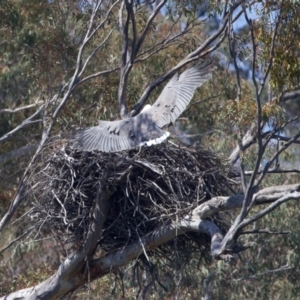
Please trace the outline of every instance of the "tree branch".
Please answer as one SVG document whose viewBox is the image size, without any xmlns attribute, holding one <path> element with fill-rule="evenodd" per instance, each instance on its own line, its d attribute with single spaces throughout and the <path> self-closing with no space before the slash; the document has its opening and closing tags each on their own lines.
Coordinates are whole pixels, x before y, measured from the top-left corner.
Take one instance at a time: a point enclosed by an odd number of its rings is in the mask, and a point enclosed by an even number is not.
<svg viewBox="0 0 300 300">
<path fill-rule="evenodd" d="M 232 279 L 238 282 L 244 280 L 254 279 L 258 279 L 258 277 L 263 276 L 267 274 L 271 274 L 275 273 L 290 270 L 294 268 L 287 265 L 284 266 L 280 266 L 282 267 L 276 269 L 268 270 L 264 272 L 258 273 L 254 275 L 246 276 L 235 279 L 234 278 Z"/>
<path fill-rule="evenodd" d="M 29 299 L 44 299 L 51 300 L 65 295 L 87 282 L 92 281 L 106 274 L 117 271 L 119 267 L 126 265 L 130 261 L 138 257 L 146 251 L 153 249 L 162 244 L 172 239 L 189 231 L 207 233 L 211 238 L 211 252 L 214 257 L 223 259 L 231 257 L 230 255 L 216 255 L 216 249 L 219 249 L 223 236 L 221 231 L 213 222 L 199 219 L 196 215 L 192 217 L 187 217 L 179 222 L 163 226 L 152 233 L 144 237 L 139 241 L 125 247 L 118 251 L 113 252 L 99 258 L 91 261 L 89 267 L 89 274 L 81 272 L 77 273 L 75 272 L 78 268 L 83 267 L 84 259 L 84 252 L 75 255 L 70 259 L 66 259 L 61 265 L 57 273 L 52 276 L 48 279 L 37 286 L 17 291 L 10 294 L 0 299 L 7 300 L 16 299 L 19 297 Z M 91 235 L 88 244 L 92 242 L 97 243 L 99 237 L 94 235 L 100 233 L 95 231 Z"/>
<path fill-rule="evenodd" d="M 34 153 L 38 147 L 38 144 L 31 144 L 27 145 L 18 149 L 15 149 L 1 156 L 0 157 L 0 165 L 2 165 L 7 162 L 13 160 L 20 158 L 21 156 L 25 156 Z"/>
<path fill-rule="evenodd" d="M 212 199 L 205 202 L 196 208 L 192 213 L 198 215 L 202 219 L 208 218 L 214 214 L 221 211 L 225 211 L 234 209 L 241 208 L 245 197 L 243 194 L 238 194 L 228 197 L 224 197 L 220 196 L 212 198 Z M 260 205 L 274 202 L 281 198 L 296 192 L 300 192 L 300 184 L 292 184 L 294 185 L 289 185 L 273 186 L 265 188 L 259 191 L 253 195 L 254 205 Z"/>
<path fill-rule="evenodd" d="M 71 292 L 90 280 L 90 274 L 91 270 L 89 265 L 99 240 L 102 234 L 102 230 L 111 205 L 111 197 L 116 190 L 111 186 L 103 187 L 100 184 L 99 187 L 93 215 L 88 234 L 84 240 L 83 245 L 66 259 L 60 266 L 57 272 L 39 285 L 12 293 L 0 299 L 6 299 L 4 300 L 25 298 L 26 299 L 56 299 Z M 132 168 L 130 167 L 113 183 L 117 185 L 122 183 L 127 177 Z"/>
<path fill-rule="evenodd" d="M 42 104 L 45 102 L 43 101 L 36 101 L 35 103 L 31 104 L 25 106 L 12 109 L 0 109 L 0 114 L 3 113 L 10 113 L 10 114 L 18 112 L 24 110 L 35 107 L 36 106 L 40 104 Z"/>
<path fill-rule="evenodd" d="M 243 228 L 256 221 L 272 211 L 282 204 L 290 200 L 300 200 L 300 187 L 299 183 L 294 185 L 286 185 L 270 187 L 264 189 L 253 195 L 252 202 L 253 205 L 257 205 L 271 203 L 273 203 L 250 218 L 242 220 L 242 222 L 232 225 L 222 241 L 221 246 L 215 253 L 217 254 L 227 253 L 227 249 L 234 245 L 234 242 Z M 239 194 L 229 197 L 216 197 L 204 203 L 195 209 L 193 213 L 203 219 L 207 218 L 220 211 L 230 210 L 243 207 L 245 196 L 241 194 Z"/>
<path fill-rule="evenodd" d="M 149 31 L 150 27 L 153 22 L 154 19 L 157 15 L 161 8 L 165 5 L 167 1 L 165 0 L 161 0 L 157 6 L 156 5 L 155 9 L 149 17 L 145 26 L 142 32 L 135 45 L 134 52 L 134 57 L 136 57 L 143 43 L 148 31 Z"/>
<path fill-rule="evenodd" d="M 50 104 L 55 103 L 59 95 L 63 92 L 66 87 L 68 87 L 62 98 L 59 102 L 51 117 L 50 121 L 46 128 L 44 128 L 41 140 L 39 146 L 26 169 L 22 178 L 20 182 L 18 190 L 7 212 L 1 220 L 0 223 L 0 232 L 2 231 L 9 221 L 17 208 L 26 196 L 26 186 L 30 170 L 37 157 L 40 153 L 48 139 L 52 130 L 54 124 L 60 112 L 67 102 L 70 96 L 78 81 L 78 76 L 80 69 L 83 51 L 87 43 L 91 37 L 90 35 L 94 19 L 98 9 L 102 1 L 98 1 L 93 10 L 91 16 L 89 25 L 83 42 L 79 48 L 76 63 L 76 67 L 73 75 L 70 80 L 67 84 L 63 86 L 62 90 L 58 94 L 54 96 L 50 102 L 43 105 L 30 117 L 12 131 L 4 136 L 9 136 L 14 132 L 27 125 L 29 120 L 31 121 L 37 115 Z"/>
<path fill-rule="evenodd" d="M 280 97 L 280 101 L 281 103 L 291 100 L 299 99 L 300 97 L 300 90 L 297 90 L 293 91 L 284 93 L 282 97 Z M 276 101 L 278 98 L 279 97 L 276 97 L 272 98 L 272 101 Z"/>
<path fill-rule="evenodd" d="M 129 26 L 131 15 L 132 1 L 129 4 L 128 0 L 124 0 L 120 9 L 120 15 L 119 24 L 120 30 L 122 37 L 122 44 L 121 63 L 120 82 L 119 80 L 118 96 L 119 110 L 121 118 L 125 118 L 127 115 L 127 105 L 125 97 L 126 88 L 126 84 L 128 79 L 129 72 L 132 67 L 132 61 L 133 55 L 129 53 Z M 127 14 L 125 23 L 123 26 L 122 13 L 124 7 L 124 3 L 126 8 Z"/>
<path fill-rule="evenodd" d="M 89 274 L 83 270 L 79 272 L 75 272 L 79 269 L 84 267 L 86 257 L 90 257 L 97 242 L 101 234 L 101 229 L 105 220 L 105 216 L 109 208 L 109 199 L 114 191 L 108 189 L 101 198 L 101 201 L 96 201 L 98 206 L 95 212 L 94 218 L 95 222 L 92 224 L 90 232 L 82 249 L 64 261 L 61 265 L 57 273 L 39 285 L 12 293 L 2 298 L 7 300 L 14 299 L 18 297 L 28 297 L 25 299 L 56 299 L 74 290 L 83 284 L 96 279 L 111 272 L 116 272 L 118 268 L 125 265 L 146 251 L 150 250 L 179 236 L 188 232 L 197 232 L 207 234 L 211 239 L 211 254 L 216 259 L 230 259 L 232 256 L 228 254 L 229 250 L 224 250 L 224 237 L 221 231 L 213 222 L 202 219 L 207 218 L 220 211 L 230 210 L 242 207 L 244 199 L 243 195 L 237 195 L 230 197 L 216 197 L 202 204 L 193 210 L 192 214 L 177 222 L 165 225 L 137 241 L 119 250 L 90 261 L 89 268 Z M 276 207 L 291 199 L 300 200 L 300 184 L 296 185 L 288 185 L 269 187 L 261 190 L 255 196 L 255 205 L 265 204 L 272 201 L 275 202 L 252 218 L 239 225 L 244 226 L 248 225 L 269 212 Z M 118 180 L 119 184 L 127 176 L 125 171 Z"/>
<path fill-rule="evenodd" d="M 0 142 L 1 142 L 7 139 L 13 135 L 16 132 L 30 124 L 31 124 L 33 120 L 34 122 L 34 118 L 38 116 L 44 109 L 46 105 L 47 104 L 44 104 L 40 106 L 35 113 L 34 113 L 20 124 L 12 130 L 9 132 L 5 134 L 1 137 L 0 138 Z M 51 102 L 54 100 L 56 100 L 57 95 L 55 95 L 50 102 Z"/>
</svg>

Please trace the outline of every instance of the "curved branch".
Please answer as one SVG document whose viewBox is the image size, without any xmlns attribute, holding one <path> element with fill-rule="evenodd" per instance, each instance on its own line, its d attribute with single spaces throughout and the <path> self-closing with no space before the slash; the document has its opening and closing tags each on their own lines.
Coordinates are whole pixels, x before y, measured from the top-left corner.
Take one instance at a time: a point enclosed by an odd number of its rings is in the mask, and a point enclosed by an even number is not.
<svg viewBox="0 0 300 300">
<path fill-rule="evenodd" d="M 42 104 L 45 102 L 43 101 L 36 101 L 35 103 L 20 107 L 12 109 L 0 109 L 0 114 L 3 113 L 10 113 L 10 114 L 18 112 L 24 110 L 35 107 L 36 106 L 40 104 Z"/>
<path fill-rule="evenodd" d="M 300 90 L 294 90 L 296 91 L 286 92 L 281 98 L 280 96 L 280 101 L 281 103 L 284 102 L 291 100 L 299 99 L 300 97 Z M 272 99 L 272 101 L 276 101 L 278 98 L 276 97 Z"/>
<path fill-rule="evenodd" d="M 191 231 L 208 234 L 211 240 L 211 254 L 216 259 L 227 259 L 232 257 L 230 250 L 226 249 L 228 238 L 224 237 L 220 229 L 211 221 L 203 219 L 208 217 L 217 212 L 242 207 L 244 198 L 243 194 L 230 197 L 216 197 L 202 204 L 193 210 L 190 216 L 188 216 L 181 220 L 161 227 L 137 241 L 119 250 L 90 261 L 87 273 L 84 269 L 86 258 L 90 257 L 96 244 L 98 239 L 101 235 L 101 229 L 109 208 L 109 201 L 106 201 L 114 191 L 106 190 L 104 197 L 99 201 L 96 202 L 98 206 L 94 216 L 94 223 L 91 228 L 89 235 L 83 248 L 64 261 L 57 272 L 45 281 L 36 286 L 12 293 L 2 298 L 7 300 L 14 299 L 21 297 L 28 299 L 56 299 L 74 290 L 85 283 L 89 282 L 109 273 L 117 271 L 119 267 L 123 266 L 143 253 L 171 240 L 176 237 Z M 248 225 L 290 199 L 300 199 L 300 184 L 288 185 L 270 187 L 263 189 L 254 195 L 256 205 L 274 202 L 269 206 L 253 217 L 244 221 L 240 226 L 244 226 Z M 125 178 L 127 173 L 125 172 L 120 177 L 118 182 L 120 182 Z"/>
<path fill-rule="evenodd" d="M 241 234 L 242 229 L 266 215 L 282 204 L 290 200 L 300 200 L 300 184 L 295 184 L 293 185 L 286 185 L 270 187 L 264 189 L 253 195 L 251 200 L 253 205 L 258 205 L 267 203 L 271 203 L 270 205 L 253 216 L 240 222 L 235 221 L 225 236 L 221 244 L 220 248 L 215 250 L 215 255 L 220 255 L 229 251 L 225 250 L 232 245 L 234 245 L 239 234 Z M 195 209 L 194 213 L 202 219 L 207 218 L 219 211 L 224 211 L 243 207 L 245 198 L 243 194 L 239 194 L 231 197 L 216 197 L 204 203 Z"/>
<path fill-rule="evenodd" d="M 79 48 L 76 63 L 76 67 L 73 75 L 69 82 L 63 86 L 60 92 L 54 96 L 50 102 L 43 105 L 30 117 L 12 131 L 4 136 L 8 136 L 23 127 L 36 116 L 45 108 L 51 103 L 55 103 L 59 96 L 65 89 L 67 86 L 67 89 L 62 98 L 59 102 L 51 117 L 50 121 L 46 128 L 44 128 L 41 140 L 37 149 L 29 164 L 28 165 L 20 182 L 18 190 L 7 212 L 1 220 L 0 223 L 0 232 L 3 230 L 20 204 L 26 196 L 26 186 L 29 175 L 29 171 L 32 165 L 43 148 L 48 139 L 53 127 L 60 112 L 67 102 L 70 96 L 78 81 L 78 75 L 80 71 L 82 56 L 84 48 L 94 32 L 91 35 L 92 26 L 95 16 L 97 12 L 102 1 L 98 1 L 93 10 L 91 16 L 89 25 L 84 40 Z"/>
<path fill-rule="evenodd" d="M 192 212 L 202 219 L 208 218 L 214 214 L 221 211 L 225 211 L 234 209 L 241 208 L 243 204 L 244 198 L 244 194 L 237 194 L 232 196 L 226 197 L 218 196 L 211 199 L 202 204 Z M 294 184 L 290 185 L 272 186 L 263 189 L 254 194 L 253 199 L 254 199 L 253 204 L 256 205 L 260 205 L 273 202 L 292 193 L 296 191 L 300 191 L 300 184 Z"/>
<path fill-rule="evenodd" d="M 23 298 L 30 299 L 56 299 L 69 293 L 85 283 L 89 282 L 105 275 L 111 272 L 117 271 L 119 267 L 124 266 L 144 252 L 142 251 L 153 249 L 162 244 L 172 239 L 189 231 L 207 233 L 211 238 L 211 252 L 214 258 L 219 258 L 217 251 L 220 247 L 223 237 L 221 230 L 211 221 L 202 220 L 196 216 L 185 218 L 179 222 L 164 226 L 147 235 L 140 240 L 125 247 L 118 251 L 113 252 L 97 259 L 91 261 L 89 267 L 89 272 L 75 272 L 79 267 L 83 267 L 84 259 L 84 251 L 80 254 L 74 255 L 74 257 L 63 262 L 57 272 L 49 278 L 37 286 L 14 292 L 0 299 L 10 300 Z M 91 234 L 91 239 L 95 238 L 95 234 Z M 223 258 L 228 257 L 228 255 L 221 257 Z M 93 240 L 96 243 L 98 239 Z"/>
<path fill-rule="evenodd" d="M 2 165 L 7 162 L 10 161 L 14 160 L 27 155 L 32 154 L 37 150 L 38 146 L 38 144 L 30 144 L 23 147 L 16 149 L 13 150 L 8 153 L 4 154 L 5 155 L 0 156 L 0 165 Z"/>
<path fill-rule="evenodd" d="M 10 137 L 16 132 L 23 128 L 32 123 L 33 119 L 39 115 L 42 112 L 46 105 L 44 104 L 40 106 L 35 113 L 34 113 L 20 124 L 12 130 L 9 132 L 5 134 L 1 137 L 0 138 L 0 142 L 5 140 Z M 56 98 L 55 96 L 54 98 Z"/>
<path fill-rule="evenodd" d="M 146 24 L 141 34 L 136 43 L 134 50 L 134 55 L 136 58 L 136 54 L 137 55 L 149 29 L 154 19 L 160 10 L 166 3 L 168 1 L 164 0 L 163 0 L 159 2 L 159 3 L 155 8 L 155 9 L 148 19 Z"/>
</svg>

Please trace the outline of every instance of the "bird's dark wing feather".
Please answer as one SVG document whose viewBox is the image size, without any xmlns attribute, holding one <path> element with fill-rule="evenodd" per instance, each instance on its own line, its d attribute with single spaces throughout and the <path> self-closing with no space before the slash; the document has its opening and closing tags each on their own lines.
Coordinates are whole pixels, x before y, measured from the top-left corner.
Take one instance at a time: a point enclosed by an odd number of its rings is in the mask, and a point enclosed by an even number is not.
<svg viewBox="0 0 300 300">
<path fill-rule="evenodd" d="M 211 73 L 212 65 L 211 61 L 207 61 L 199 65 L 185 70 L 178 78 L 178 74 L 175 74 L 173 77 L 165 87 L 153 106 L 140 114 L 147 114 L 155 122 L 158 127 L 162 127 L 171 123 L 174 123 L 175 121 L 181 114 L 186 108 L 193 96 L 195 89 L 199 87 L 209 79 L 211 78 Z"/>
</svg>

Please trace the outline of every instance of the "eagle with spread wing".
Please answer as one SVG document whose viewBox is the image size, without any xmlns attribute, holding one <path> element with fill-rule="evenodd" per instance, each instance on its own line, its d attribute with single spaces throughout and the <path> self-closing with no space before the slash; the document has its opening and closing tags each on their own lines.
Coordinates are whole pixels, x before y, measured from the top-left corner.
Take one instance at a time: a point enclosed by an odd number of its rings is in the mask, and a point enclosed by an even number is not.
<svg viewBox="0 0 300 300">
<path fill-rule="evenodd" d="M 126 119 L 113 121 L 104 121 L 100 120 L 98 126 L 87 128 L 78 133 L 75 138 L 74 148 L 83 151 L 90 151 L 97 150 L 105 152 L 116 152 L 136 147 L 145 145 L 149 146 L 161 143 L 168 137 L 170 133 L 161 128 L 175 122 L 178 117 L 182 114 L 191 100 L 195 90 L 207 81 L 211 77 L 212 65 L 211 61 L 207 61 L 199 65 L 189 68 L 180 75 L 176 73 L 165 87 L 160 95 L 153 105 L 146 105 L 142 111 L 134 117 L 130 117 Z"/>
</svg>

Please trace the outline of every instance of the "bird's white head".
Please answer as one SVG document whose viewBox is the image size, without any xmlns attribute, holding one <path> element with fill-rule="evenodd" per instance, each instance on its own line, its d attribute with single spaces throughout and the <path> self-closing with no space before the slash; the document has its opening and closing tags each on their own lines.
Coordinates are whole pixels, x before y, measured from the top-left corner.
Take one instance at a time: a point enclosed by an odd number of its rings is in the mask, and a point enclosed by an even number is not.
<svg viewBox="0 0 300 300">
<path fill-rule="evenodd" d="M 141 112 L 144 112 L 150 108 L 152 107 L 150 106 L 152 105 L 149 104 L 145 105 Z"/>
</svg>

